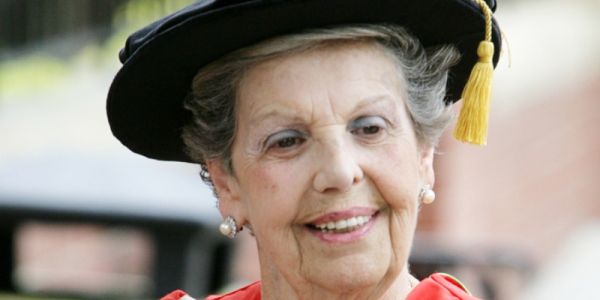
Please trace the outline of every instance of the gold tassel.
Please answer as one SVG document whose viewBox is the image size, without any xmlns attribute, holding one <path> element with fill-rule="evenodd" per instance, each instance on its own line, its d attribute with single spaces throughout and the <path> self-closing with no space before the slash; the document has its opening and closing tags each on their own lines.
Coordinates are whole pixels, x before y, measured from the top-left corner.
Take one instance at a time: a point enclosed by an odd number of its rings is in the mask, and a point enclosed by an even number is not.
<svg viewBox="0 0 600 300">
<path fill-rule="evenodd" d="M 490 100 L 491 96 L 491 84 L 493 72 L 492 55 L 493 57 L 494 46 L 492 42 L 483 41 L 479 45 L 478 50 L 479 60 L 475 65 L 465 86 L 462 95 L 463 103 L 457 124 L 455 128 L 454 135 L 457 140 L 478 145 L 485 145 L 487 140 L 488 121 Z"/>
<path fill-rule="evenodd" d="M 483 0 L 476 0 L 479 4 L 484 12 L 486 17 L 486 36 L 485 40 L 480 42 L 477 52 L 479 58 L 472 70 L 469 78 L 463 90 L 462 95 L 463 105 L 454 132 L 454 137 L 460 141 L 478 145 L 485 145 L 487 141 L 488 122 L 493 72 L 494 69 L 492 60 L 494 52 L 494 45 L 491 41 L 491 16 L 492 12 Z"/>
</svg>

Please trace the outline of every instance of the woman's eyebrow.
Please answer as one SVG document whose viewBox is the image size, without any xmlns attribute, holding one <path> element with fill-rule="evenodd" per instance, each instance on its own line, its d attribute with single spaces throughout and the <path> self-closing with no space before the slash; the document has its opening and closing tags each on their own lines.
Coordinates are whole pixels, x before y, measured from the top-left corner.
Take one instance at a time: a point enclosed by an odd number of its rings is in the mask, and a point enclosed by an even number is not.
<svg viewBox="0 0 600 300">
<path fill-rule="evenodd" d="M 277 120 L 296 121 L 300 120 L 295 110 L 282 106 L 280 107 L 272 107 L 268 109 L 262 109 L 252 116 L 249 121 L 250 126 L 254 127 L 266 123 L 263 121 L 272 119 Z M 374 106 L 377 107 L 383 107 L 392 111 L 396 111 L 397 101 L 392 95 L 386 94 L 379 94 L 377 95 L 369 96 L 364 98 L 354 105 L 354 107 L 349 111 L 353 112 Z"/>
<path fill-rule="evenodd" d="M 363 109 L 366 107 L 370 107 L 374 106 L 379 107 L 383 107 L 395 110 L 398 102 L 395 98 L 390 95 L 386 94 L 376 95 L 367 97 L 362 100 L 356 104 L 352 111 L 355 111 Z"/>
<path fill-rule="evenodd" d="M 298 118 L 291 109 L 279 108 L 271 108 L 267 110 L 260 111 L 256 114 L 250 117 L 249 124 L 252 126 L 258 126 L 258 124 L 264 123 L 265 120 L 275 119 L 275 120 L 279 119 L 290 120 L 297 120 Z"/>
</svg>

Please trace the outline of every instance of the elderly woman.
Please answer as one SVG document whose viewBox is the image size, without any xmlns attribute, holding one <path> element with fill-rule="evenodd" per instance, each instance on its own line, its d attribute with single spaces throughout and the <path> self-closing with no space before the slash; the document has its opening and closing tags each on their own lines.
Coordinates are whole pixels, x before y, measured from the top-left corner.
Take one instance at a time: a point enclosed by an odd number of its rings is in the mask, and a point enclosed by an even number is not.
<svg viewBox="0 0 600 300">
<path fill-rule="evenodd" d="M 130 149 L 151 158 L 199 163 L 203 179 L 214 188 L 224 220 L 219 230 L 232 239 L 244 227 L 255 235 L 260 261 L 261 281 L 223 296 L 212 296 L 208 299 L 475 299 L 452 277 L 438 273 L 420 282 L 410 274 L 408 262 L 420 204 L 434 201 L 434 150 L 439 137 L 451 118 L 451 103 L 465 97 L 459 133 L 463 140 L 484 143 L 489 77 L 499 49 L 499 30 L 491 15 L 496 3 L 470 0 L 303 0 L 297 1 L 237 0 L 233 1 L 202 1 L 152 24 L 131 36 L 120 55 L 124 65 L 113 81 L 108 98 L 108 114 L 113 133 Z M 163 299 L 191 299 L 179 290 Z"/>
</svg>

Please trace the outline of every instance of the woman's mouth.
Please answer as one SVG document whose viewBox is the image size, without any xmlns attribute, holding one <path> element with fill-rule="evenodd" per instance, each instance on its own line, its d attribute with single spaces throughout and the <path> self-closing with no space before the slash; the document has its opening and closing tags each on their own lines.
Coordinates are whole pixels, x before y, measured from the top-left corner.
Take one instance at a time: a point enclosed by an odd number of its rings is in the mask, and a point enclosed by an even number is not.
<svg viewBox="0 0 600 300">
<path fill-rule="evenodd" d="M 344 233 L 348 232 L 353 231 L 361 227 L 369 221 L 371 220 L 372 216 L 370 215 L 363 215 L 335 221 L 330 221 L 326 223 L 316 224 L 310 226 L 317 230 L 319 230 L 324 233 Z"/>
<path fill-rule="evenodd" d="M 307 224 L 306 227 L 312 234 L 324 241 L 338 243 L 351 242 L 359 239 L 363 236 L 367 234 L 372 227 L 380 211 L 369 208 L 354 208 L 348 210 L 335 212 L 326 214 Z"/>
</svg>

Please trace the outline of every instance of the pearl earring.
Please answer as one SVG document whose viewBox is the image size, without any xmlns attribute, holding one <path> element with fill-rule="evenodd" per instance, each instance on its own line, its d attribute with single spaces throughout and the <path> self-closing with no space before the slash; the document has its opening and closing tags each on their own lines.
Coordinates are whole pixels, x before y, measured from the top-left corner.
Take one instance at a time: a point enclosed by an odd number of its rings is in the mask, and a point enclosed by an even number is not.
<svg viewBox="0 0 600 300">
<path fill-rule="evenodd" d="M 431 187 L 430 185 L 426 185 L 424 186 L 423 186 L 419 195 L 420 201 L 424 204 L 430 204 L 434 202 L 436 197 L 435 193 Z"/>
<path fill-rule="evenodd" d="M 220 225 L 219 228 L 220 232 L 224 235 L 232 239 L 236 236 L 238 231 L 237 224 L 234 218 L 230 216 L 227 216 Z"/>
</svg>

